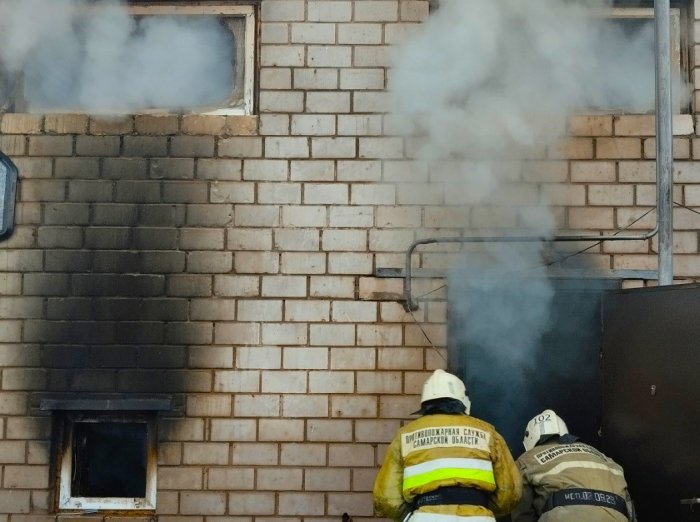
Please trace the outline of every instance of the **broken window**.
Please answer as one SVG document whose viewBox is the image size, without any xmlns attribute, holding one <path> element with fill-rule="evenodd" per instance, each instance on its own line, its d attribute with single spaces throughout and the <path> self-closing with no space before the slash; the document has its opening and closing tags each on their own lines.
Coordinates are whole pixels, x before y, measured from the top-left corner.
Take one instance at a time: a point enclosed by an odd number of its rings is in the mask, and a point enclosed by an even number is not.
<svg viewBox="0 0 700 522">
<path fill-rule="evenodd" d="M 146 414 L 113 413 L 66 413 L 63 418 L 61 451 L 58 457 L 58 510 L 154 510 L 156 505 L 156 438 L 154 417 Z"/>
<path fill-rule="evenodd" d="M 83 0 L 39 0 L 46 3 L 44 16 L 36 17 L 25 3 L 16 2 L 0 20 L 0 112 L 78 112 L 101 113 L 184 112 L 223 114 L 250 114 L 254 112 L 256 1 L 231 3 L 167 2 L 136 4 L 94 3 Z"/>
</svg>

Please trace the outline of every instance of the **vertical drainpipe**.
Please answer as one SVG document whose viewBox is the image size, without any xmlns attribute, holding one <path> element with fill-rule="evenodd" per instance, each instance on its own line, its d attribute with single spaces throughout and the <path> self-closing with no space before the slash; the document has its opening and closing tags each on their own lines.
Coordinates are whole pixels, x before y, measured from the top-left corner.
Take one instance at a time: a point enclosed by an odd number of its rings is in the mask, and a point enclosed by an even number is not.
<svg viewBox="0 0 700 522">
<path fill-rule="evenodd" d="M 658 243 L 658 282 L 660 286 L 671 285 L 673 280 L 673 203 L 672 199 L 673 187 L 673 139 L 672 116 L 671 69 L 670 14 L 670 0 L 655 0 L 656 67 L 656 141 L 657 207 L 659 228 Z"/>
</svg>

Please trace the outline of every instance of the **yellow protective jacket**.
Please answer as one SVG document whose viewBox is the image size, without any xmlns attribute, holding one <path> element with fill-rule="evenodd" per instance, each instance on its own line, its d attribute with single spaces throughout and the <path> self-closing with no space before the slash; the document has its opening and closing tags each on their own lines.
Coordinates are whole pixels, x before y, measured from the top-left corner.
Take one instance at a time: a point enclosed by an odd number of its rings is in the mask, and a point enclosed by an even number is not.
<svg viewBox="0 0 700 522">
<path fill-rule="evenodd" d="M 580 442 L 564 444 L 558 442 L 539 445 L 521 455 L 517 462 L 523 477 L 523 495 L 520 503 L 512 515 L 512 522 L 624 522 L 628 520 L 621 512 L 605 507 L 585 505 L 560 506 L 542 513 L 547 499 L 552 492 L 570 488 L 585 488 L 613 493 L 625 499 L 631 522 L 637 521 L 622 468 L 615 462 L 591 446 Z"/>
<path fill-rule="evenodd" d="M 474 516 L 489 520 L 493 517 L 509 513 L 518 503 L 521 493 L 521 479 L 511 454 L 504 440 L 491 425 L 473 417 L 461 414 L 431 414 L 419 418 L 401 428 L 391 444 L 375 481 L 373 494 L 375 510 L 378 515 L 399 520 L 403 510 L 417 495 L 431 492 L 443 486 L 460 486 L 481 489 L 489 494 L 489 507 L 468 505 L 423 506 L 416 513 L 448 514 L 468 517 Z"/>
</svg>

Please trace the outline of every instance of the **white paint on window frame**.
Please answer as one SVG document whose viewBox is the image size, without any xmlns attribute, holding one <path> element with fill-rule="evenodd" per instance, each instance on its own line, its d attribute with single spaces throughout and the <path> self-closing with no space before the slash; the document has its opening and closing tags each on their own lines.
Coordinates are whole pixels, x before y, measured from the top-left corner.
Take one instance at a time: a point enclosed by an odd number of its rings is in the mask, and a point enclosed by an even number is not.
<svg viewBox="0 0 700 522">
<path fill-rule="evenodd" d="M 147 511 L 155 511 L 156 507 L 157 489 L 156 432 L 156 425 L 155 418 L 131 417 L 127 416 L 111 418 L 97 417 L 92 418 L 88 417 L 80 418 L 79 422 L 100 422 L 100 418 L 109 422 L 119 422 L 144 423 L 148 426 L 146 438 L 147 447 L 145 497 L 73 497 L 71 490 L 73 467 L 73 447 L 74 427 L 77 419 L 67 418 L 65 428 L 63 449 L 59 463 L 58 510 L 99 511 L 122 510 Z"/>
<path fill-rule="evenodd" d="M 228 17 L 240 17 L 245 19 L 244 68 L 243 108 L 223 108 L 205 111 L 201 114 L 220 115 L 249 115 L 254 113 L 255 85 L 256 18 L 256 10 L 255 5 L 234 5 L 219 3 L 211 3 L 192 5 L 159 2 L 157 5 L 152 4 L 140 5 L 130 5 L 128 9 L 131 15 L 138 16 L 170 15 L 174 16 L 181 15 L 194 16 L 198 15 Z"/>
</svg>

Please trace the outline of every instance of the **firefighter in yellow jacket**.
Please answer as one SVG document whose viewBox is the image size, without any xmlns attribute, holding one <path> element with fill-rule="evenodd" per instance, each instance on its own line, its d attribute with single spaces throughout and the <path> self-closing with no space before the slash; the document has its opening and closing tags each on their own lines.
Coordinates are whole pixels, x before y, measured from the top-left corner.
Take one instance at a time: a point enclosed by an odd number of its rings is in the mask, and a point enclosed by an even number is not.
<svg viewBox="0 0 700 522">
<path fill-rule="evenodd" d="M 389 448 L 374 485 L 374 506 L 378 515 L 398 520 L 406 520 L 410 515 L 410 522 L 493 522 L 496 516 L 507 514 L 517 505 L 521 492 L 521 479 L 511 454 L 504 440 L 491 425 L 469 415 L 470 405 L 463 382 L 458 377 L 437 369 L 426 381 L 422 392 L 420 417 L 401 428 Z"/>
<path fill-rule="evenodd" d="M 528 422 L 523 443 L 526 450 L 517 461 L 523 477 L 523 495 L 520 503 L 511 516 L 513 522 L 612 522 L 637 521 L 622 469 L 618 464 L 590 445 L 579 442 L 577 437 L 570 434 L 564 421 L 552 410 L 546 410 Z"/>
</svg>

